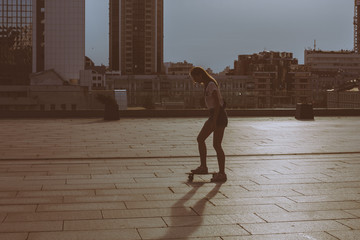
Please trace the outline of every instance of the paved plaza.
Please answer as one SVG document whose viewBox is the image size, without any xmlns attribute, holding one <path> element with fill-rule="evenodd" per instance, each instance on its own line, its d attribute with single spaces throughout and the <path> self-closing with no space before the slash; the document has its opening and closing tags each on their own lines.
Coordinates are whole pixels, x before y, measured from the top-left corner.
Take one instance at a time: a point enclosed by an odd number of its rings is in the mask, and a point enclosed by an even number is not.
<svg viewBox="0 0 360 240">
<path fill-rule="evenodd" d="M 71 119 L 1 119 L 0 164 L 0 240 L 134 240 L 177 239 L 248 240 L 360 240 L 360 117 L 316 117 L 315 121 L 299 121 L 289 117 L 269 118 L 250 118 L 232 117 L 225 133 L 223 147 L 227 156 L 226 165 L 228 181 L 222 184 L 209 182 L 211 175 L 195 176 L 194 182 L 188 182 L 186 173 L 199 164 L 196 138 L 205 118 L 178 118 L 124 119 L 106 122 L 95 118 Z M 217 164 L 211 137 L 207 141 L 209 171 L 217 171 Z"/>
</svg>

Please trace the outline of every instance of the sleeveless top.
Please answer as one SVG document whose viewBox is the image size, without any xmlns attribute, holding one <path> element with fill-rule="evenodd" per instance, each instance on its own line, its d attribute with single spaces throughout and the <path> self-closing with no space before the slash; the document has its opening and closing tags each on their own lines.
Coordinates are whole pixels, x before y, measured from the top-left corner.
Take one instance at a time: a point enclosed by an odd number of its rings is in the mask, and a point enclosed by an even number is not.
<svg viewBox="0 0 360 240">
<path fill-rule="evenodd" d="M 214 82 L 210 81 L 206 87 L 205 90 L 204 94 L 205 96 L 205 102 L 208 109 L 212 109 L 215 108 L 215 103 L 216 99 L 214 98 L 213 93 L 215 91 L 217 95 L 219 100 L 220 100 L 220 106 L 223 107 L 224 103 L 224 101 L 220 92 L 219 88 Z"/>
</svg>

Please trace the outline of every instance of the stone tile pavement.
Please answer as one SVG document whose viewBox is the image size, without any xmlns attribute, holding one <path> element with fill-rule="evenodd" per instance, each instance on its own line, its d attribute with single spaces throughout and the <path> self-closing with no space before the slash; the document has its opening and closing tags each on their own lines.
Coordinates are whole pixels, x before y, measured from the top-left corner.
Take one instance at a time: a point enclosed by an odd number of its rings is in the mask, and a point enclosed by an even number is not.
<svg viewBox="0 0 360 240">
<path fill-rule="evenodd" d="M 95 240 L 175 239 L 246 240 L 337 240 L 360 239 L 360 157 L 359 140 L 360 118 L 352 117 L 332 118 L 318 118 L 314 121 L 298 121 L 292 118 L 231 118 L 223 143 L 227 158 L 226 166 L 228 181 L 222 184 L 209 183 L 210 175 L 196 176 L 193 183 L 187 182 L 186 172 L 198 165 L 196 136 L 205 120 L 200 118 L 138 119 L 124 119 L 114 122 L 105 122 L 98 119 L 32 119 L 0 120 L 1 133 L 0 150 L 0 240 L 7 240 L 70 240 L 74 239 Z M 209 138 L 209 169 L 216 171 L 217 165 Z"/>
</svg>

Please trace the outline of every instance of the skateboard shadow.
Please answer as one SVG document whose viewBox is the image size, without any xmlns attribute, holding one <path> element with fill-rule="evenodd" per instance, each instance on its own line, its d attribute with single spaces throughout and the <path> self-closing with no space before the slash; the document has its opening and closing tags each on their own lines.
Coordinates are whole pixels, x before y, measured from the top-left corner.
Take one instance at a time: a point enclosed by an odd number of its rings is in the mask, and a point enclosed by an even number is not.
<svg viewBox="0 0 360 240">
<path fill-rule="evenodd" d="M 208 204 L 212 204 L 208 201 L 211 199 L 218 193 L 221 187 L 222 183 L 217 183 L 211 191 L 204 197 L 196 202 L 193 206 L 189 207 L 185 207 L 185 203 L 190 200 L 195 194 L 205 183 L 203 182 L 191 183 L 192 189 L 181 198 L 172 206 L 171 221 L 169 224 L 169 228 L 167 233 L 159 239 L 166 239 L 179 238 L 186 239 L 190 237 L 198 228 L 202 226 L 203 222 L 203 214 L 207 203 Z M 176 213 L 176 208 L 182 208 L 187 210 L 188 214 L 180 216 Z M 182 228 L 180 229 L 177 227 L 186 227 L 186 231 Z M 192 215 L 195 213 L 197 215 Z"/>
</svg>

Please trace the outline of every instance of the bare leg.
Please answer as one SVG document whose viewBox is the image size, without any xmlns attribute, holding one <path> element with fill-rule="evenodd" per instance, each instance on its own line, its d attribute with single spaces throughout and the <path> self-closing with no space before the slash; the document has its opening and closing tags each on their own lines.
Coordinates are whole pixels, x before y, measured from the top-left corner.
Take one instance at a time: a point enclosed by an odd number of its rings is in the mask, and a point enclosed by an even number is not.
<svg viewBox="0 0 360 240">
<path fill-rule="evenodd" d="M 201 166 L 203 167 L 207 167 L 206 156 L 207 158 L 207 150 L 205 141 L 208 137 L 213 131 L 212 126 L 210 121 L 206 121 L 197 138 L 199 152 L 200 156 Z"/>
<path fill-rule="evenodd" d="M 213 146 L 217 154 L 217 158 L 219 167 L 219 173 L 225 173 L 225 155 L 221 145 L 222 143 L 225 127 L 217 127 L 214 132 L 213 142 Z"/>
</svg>

